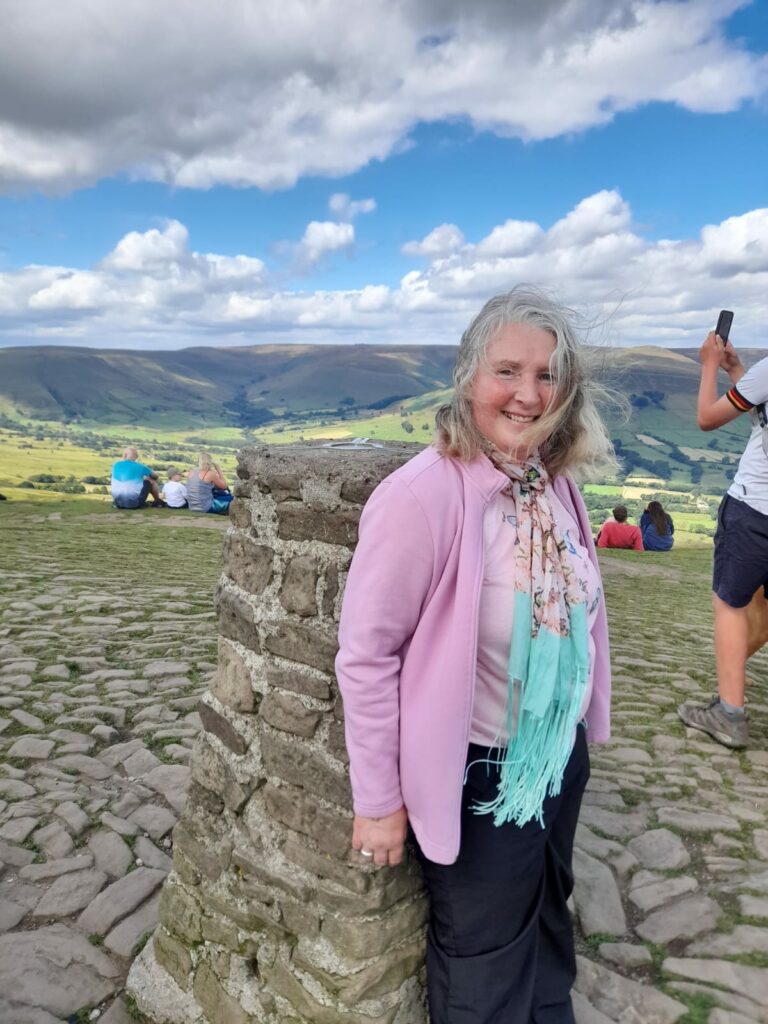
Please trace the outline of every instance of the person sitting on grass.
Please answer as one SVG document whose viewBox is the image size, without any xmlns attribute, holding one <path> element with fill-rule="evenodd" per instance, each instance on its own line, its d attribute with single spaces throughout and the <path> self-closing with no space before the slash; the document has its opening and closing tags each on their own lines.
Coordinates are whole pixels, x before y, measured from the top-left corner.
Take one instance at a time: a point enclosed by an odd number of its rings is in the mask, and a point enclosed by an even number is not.
<svg viewBox="0 0 768 1024">
<path fill-rule="evenodd" d="M 190 510 L 194 511 L 227 515 L 229 511 L 229 505 L 233 499 L 225 478 L 219 466 L 207 452 L 200 452 L 198 459 L 198 468 L 189 473 L 187 484 L 187 499 Z"/>
<path fill-rule="evenodd" d="M 642 535 L 639 527 L 627 522 L 628 512 L 626 506 L 620 505 L 613 509 L 613 519 L 607 520 L 599 531 L 597 538 L 597 547 L 604 548 L 632 549 L 638 551 L 643 551 L 643 544 Z"/>
<path fill-rule="evenodd" d="M 182 482 L 182 473 L 177 469 L 172 467 L 168 471 L 168 480 L 163 487 L 162 494 L 162 498 L 170 508 L 187 508 L 188 506 L 186 485 Z"/>
<path fill-rule="evenodd" d="M 665 512 L 661 503 L 655 500 L 650 502 L 640 517 L 640 526 L 644 549 L 648 551 L 668 551 L 672 548 L 674 541 L 674 524 L 670 515 Z"/>
<path fill-rule="evenodd" d="M 152 507 L 165 507 L 165 503 L 161 498 L 157 483 L 158 475 L 150 467 L 138 462 L 138 450 L 133 446 L 128 446 L 124 452 L 123 459 L 115 462 L 112 467 L 111 490 L 114 505 L 121 509 L 134 509 L 144 507 L 149 497 L 153 498 Z"/>
</svg>

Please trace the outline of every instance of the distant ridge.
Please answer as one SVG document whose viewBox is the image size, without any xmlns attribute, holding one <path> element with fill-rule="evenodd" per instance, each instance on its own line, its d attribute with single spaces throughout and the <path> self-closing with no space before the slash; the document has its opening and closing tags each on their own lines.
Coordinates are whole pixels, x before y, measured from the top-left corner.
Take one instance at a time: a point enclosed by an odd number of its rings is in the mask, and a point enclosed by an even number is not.
<svg viewBox="0 0 768 1024">
<path fill-rule="evenodd" d="M 222 424 L 256 427 L 277 417 L 384 409 L 404 401 L 420 399 L 421 408 L 432 404 L 432 392 L 443 392 L 450 385 L 455 346 L 298 345 L 289 344 L 221 348 L 193 347 L 170 351 L 142 351 L 50 346 L 0 348 L 0 412 L 10 417 L 101 424 L 140 423 L 147 426 L 189 428 Z M 698 349 L 669 349 L 646 345 L 630 348 L 592 349 L 601 376 L 626 395 L 664 394 L 649 404 L 690 421 L 699 377 Z M 747 366 L 767 353 L 755 349 L 741 353 Z"/>
<path fill-rule="evenodd" d="M 274 345 L 226 348 L 200 347 L 157 352 L 49 346 L 0 348 L 0 411 L 12 417 L 70 421 L 90 421 L 105 424 L 139 421 L 147 425 L 190 427 L 201 424 L 228 423 L 248 426 L 287 412 L 333 411 L 340 407 L 370 408 L 439 388 L 448 383 L 455 354 L 454 346 Z"/>
</svg>

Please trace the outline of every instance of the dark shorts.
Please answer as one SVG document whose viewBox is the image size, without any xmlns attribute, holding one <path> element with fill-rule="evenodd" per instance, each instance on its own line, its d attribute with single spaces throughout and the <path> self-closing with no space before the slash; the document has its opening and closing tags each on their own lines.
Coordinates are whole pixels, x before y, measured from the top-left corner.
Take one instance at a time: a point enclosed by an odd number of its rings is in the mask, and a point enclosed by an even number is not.
<svg viewBox="0 0 768 1024">
<path fill-rule="evenodd" d="M 714 539 L 713 591 L 720 599 L 733 608 L 742 608 L 749 604 L 758 588 L 768 586 L 768 516 L 757 511 L 745 503 L 725 494 L 718 511 L 717 528 Z"/>
<path fill-rule="evenodd" d="M 132 509 L 144 507 L 150 494 L 150 480 L 146 478 L 143 481 L 141 490 L 138 496 L 129 503 L 123 499 L 113 498 L 114 503 L 118 508 L 125 509 Z"/>
</svg>

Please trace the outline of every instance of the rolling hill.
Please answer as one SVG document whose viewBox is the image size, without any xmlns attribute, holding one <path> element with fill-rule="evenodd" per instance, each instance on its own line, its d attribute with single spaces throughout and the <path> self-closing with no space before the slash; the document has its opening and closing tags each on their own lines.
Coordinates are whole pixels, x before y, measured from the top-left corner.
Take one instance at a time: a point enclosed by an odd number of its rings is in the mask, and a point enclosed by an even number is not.
<svg viewBox="0 0 768 1024">
<path fill-rule="evenodd" d="M 191 429 L 202 424 L 252 427 L 286 413 L 330 412 L 341 406 L 378 407 L 446 385 L 456 350 L 449 346 L 400 347 L 287 345 L 228 348 L 191 348 L 169 352 L 143 352 L 60 347 L 24 347 L 0 349 L 0 411 L 12 418 L 84 423 L 88 425 L 138 422 L 163 428 Z"/>
<path fill-rule="evenodd" d="M 447 398 L 455 349 L 451 346 L 275 345 L 231 348 L 191 348 L 167 353 L 56 347 L 0 348 L 0 410 L 7 422 L 66 424 L 73 430 L 145 431 L 156 435 L 226 428 L 236 438 L 257 436 L 269 441 L 352 434 L 428 440 L 436 409 Z M 628 404 L 628 415 L 614 404 L 605 410 L 627 473 L 720 489 L 732 472 L 734 456 L 741 452 L 749 426 L 746 416 L 713 434 L 703 434 L 696 426 L 694 414 L 699 376 L 698 350 L 674 350 L 647 346 L 623 349 L 592 349 L 591 357 L 597 377 Z M 747 366 L 764 355 L 762 349 L 741 352 Z"/>
</svg>

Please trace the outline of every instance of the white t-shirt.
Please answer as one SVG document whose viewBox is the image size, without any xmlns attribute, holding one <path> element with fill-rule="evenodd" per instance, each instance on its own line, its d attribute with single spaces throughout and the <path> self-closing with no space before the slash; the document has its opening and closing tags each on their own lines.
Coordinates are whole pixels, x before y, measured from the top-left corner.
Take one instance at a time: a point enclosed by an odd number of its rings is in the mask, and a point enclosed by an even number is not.
<svg viewBox="0 0 768 1024">
<path fill-rule="evenodd" d="M 475 692 L 469 741 L 487 748 L 499 743 L 505 745 L 508 738 L 504 728 L 508 698 L 507 674 L 512 631 L 515 562 L 514 551 L 517 529 L 515 501 L 508 495 L 500 494 L 489 504 L 484 517 L 484 570 L 479 609 L 478 640 Z M 593 678 L 595 646 L 591 631 L 602 596 L 599 575 L 581 541 L 578 524 L 557 497 L 549 484 L 546 492 L 578 578 L 586 582 L 589 627 L 589 679 L 581 714 L 585 713 L 591 697 Z"/>
<path fill-rule="evenodd" d="M 761 425 L 761 416 L 765 423 L 765 413 L 757 407 L 768 401 L 768 358 L 764 358 L 749 369 L 734 387 L 729 390 L 728 396 L 733 405 L 742 411 L 749 411 L 752 419 L 752 431 L 727 494 L 768 516 L 768 427 Z"/>
<path fill-rule="evenodd" d="M 187 501 L 187 492 L 186 487 L 182 482 L 172 480 L 165 483 L 163 488 L 161 497 L 170 507 L 179 508 L 184 507 Z"/>
</svg>

